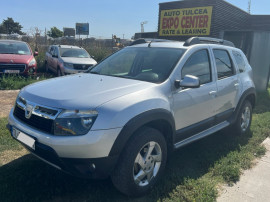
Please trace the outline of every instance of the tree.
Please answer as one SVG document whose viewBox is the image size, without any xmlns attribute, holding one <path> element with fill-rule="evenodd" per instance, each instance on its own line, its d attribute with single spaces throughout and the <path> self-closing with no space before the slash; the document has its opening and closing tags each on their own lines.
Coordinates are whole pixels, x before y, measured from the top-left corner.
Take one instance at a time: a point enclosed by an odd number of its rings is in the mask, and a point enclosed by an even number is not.
<svg viewBox="0 0 270 202">
<path fill-rule="evenodd" d="M 63 36 L 63 32 L 56 27 L 52 27 L 50 31 L 47 32 L 47 35 L 53 38 L 63 37 L 61 36 Z"/>
<path fill-rule="evenodd" d="M 18 23 L 20 22 L 14 22 L 13 18 L 7 17 L 7 19 L 3 21 L 0 25 L 0 33 L 7 34 L 13 34 L 17 33 L 18 34 L 23 35 L 26 34 L 21 31 L 21 30 L 23 27 Z"/>
</svg>

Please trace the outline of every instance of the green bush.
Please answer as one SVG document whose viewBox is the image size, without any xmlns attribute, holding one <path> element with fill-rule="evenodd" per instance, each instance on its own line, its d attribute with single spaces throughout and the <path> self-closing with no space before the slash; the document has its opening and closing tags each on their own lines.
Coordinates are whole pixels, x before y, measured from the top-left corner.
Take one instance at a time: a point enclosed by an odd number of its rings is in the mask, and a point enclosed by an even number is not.
<svg viewBox="0 0 270 202">
<path fill-rule="evenodd" d="M 25 86 L 38 81 L 41 80 L 47 79 L 47 77 L 43 75 L 39 77 L 32 76 L 26 77 L 14 75 L 8 75 L 6 76 L 2 76 L 0 79 L 0 90 L 11 90 L 20 89 L 24 87 Z"/>
<path fill-rule="evenodd" d="M 112 52 L 111 48 L 106 48 L 96 47 L 93 47 L 89 48 L 85 48 L 91 56 L 93 56 L 96 61 L 99 62 L 108 56 L 112 54 Z"/>
</svg>

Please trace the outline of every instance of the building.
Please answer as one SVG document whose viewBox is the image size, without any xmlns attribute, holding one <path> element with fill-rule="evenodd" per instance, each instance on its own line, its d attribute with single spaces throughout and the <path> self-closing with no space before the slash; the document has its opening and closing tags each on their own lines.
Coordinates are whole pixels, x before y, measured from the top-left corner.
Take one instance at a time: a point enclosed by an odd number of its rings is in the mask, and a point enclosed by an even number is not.
<svg viewBox="0 0 270 202">
<path fill-rule="evenodd" d="M 265 90 L 268 85 L 270 69 L 270 15 L 252 15 L 229 3 L 223 0 L 181 0 L 183 1 L 178 1 L 163 3 L 159 4 L 158 38 L 160 38 L 183 41 L 193 36 L 210 37 L 225 39 L 231 41 L 246 54 L 249 61 L 254 71 L 254 80 L 257 90 Z"/>
</svg>

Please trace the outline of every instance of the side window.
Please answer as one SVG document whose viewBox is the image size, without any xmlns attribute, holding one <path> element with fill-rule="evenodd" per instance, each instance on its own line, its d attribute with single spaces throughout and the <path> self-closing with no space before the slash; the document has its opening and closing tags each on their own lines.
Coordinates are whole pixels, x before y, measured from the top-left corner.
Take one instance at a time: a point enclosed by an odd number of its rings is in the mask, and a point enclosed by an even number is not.
<svg viewBox="0 0 270 202">
<path fill-rule="evenodd" d="M 54 50 L 54 55 L 56 56 L 60 55 L 58 53 L 58 48 L 55 47 Z"/>
<path fill-rule="evenodd" d="M 206 49 L 198 51 L 191 56 L 186 63 L 182 69 L 182 73 L 181 74 L 183 79 L 185 75 L 190 75 L 197 76 L 200 80 L 201 84 L 203 84 L 208 83 L 212 81 L 211 74 L 211 68 L 210 64 L 208 51 Z"/>
<path fill-rule="evenodd" d="M 53 55 L 54 53 L 54 47 L 52 46 L 50 50 L 50 54 Z"/>
<path fill-rule="evenodd" d="M 246 68 L 246 64 L 242 56 L 239 52 L 235 51 L 233 51 L 233 54 L 239 69 L 240 73 L 245 72 Z"/>
<path fill-rule="evenodd" d="M 234 76 L 234 71 L 232 63 L 229 55 L 227 51 L 225 50 L 215 49 L 217 50 L 213 50 L 213 51 L 215 58 L 217 71 L 218 75 L 218 79 L 220 79 L 232 76 L 233 74 Z"/>
</svg>

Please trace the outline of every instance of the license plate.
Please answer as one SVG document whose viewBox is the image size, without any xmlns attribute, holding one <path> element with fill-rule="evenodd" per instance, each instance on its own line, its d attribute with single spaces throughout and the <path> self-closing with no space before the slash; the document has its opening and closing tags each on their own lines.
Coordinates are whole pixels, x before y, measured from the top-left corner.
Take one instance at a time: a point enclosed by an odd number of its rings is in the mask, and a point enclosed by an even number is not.
<svg viewBox="0 0 270 202">
<path fill-rule="evenodd" d="M 11 73 L 16 74 L 20 73 L 20 70 L 4 70 L 4 73 Z"/>
<path fill-rule="evenodd" d="M 35 139 L 18 130 L 14 128 L 12 128 L 12 136 L 21 142 L 34 150 L 35 150 Z"/>
</svg>

